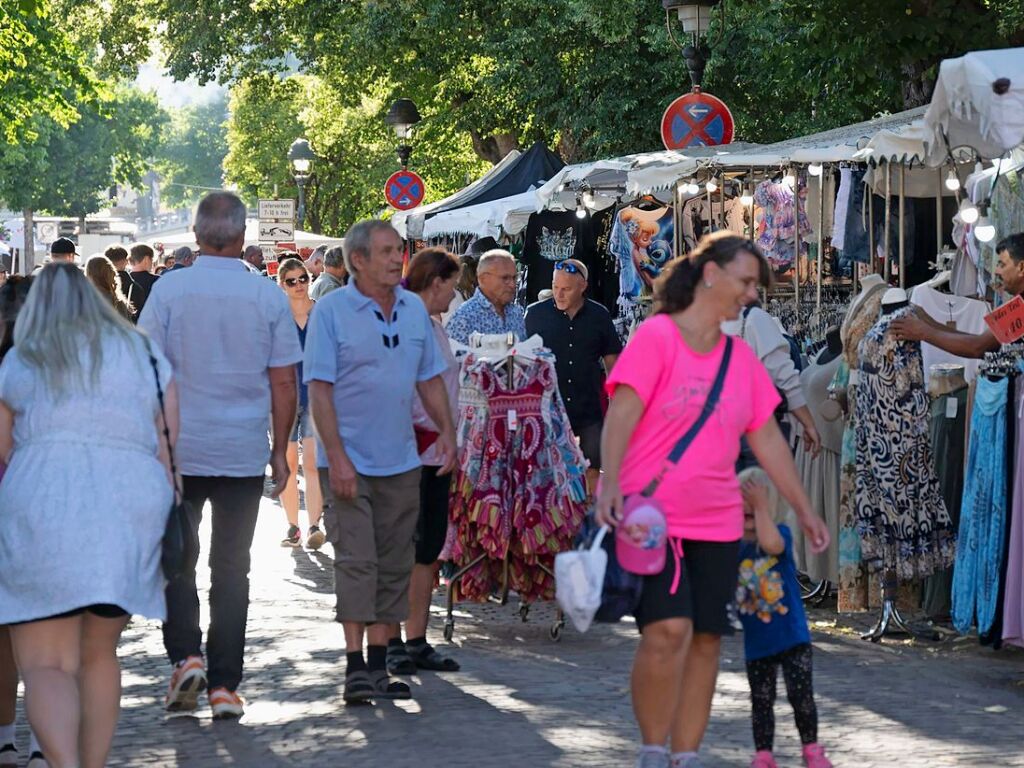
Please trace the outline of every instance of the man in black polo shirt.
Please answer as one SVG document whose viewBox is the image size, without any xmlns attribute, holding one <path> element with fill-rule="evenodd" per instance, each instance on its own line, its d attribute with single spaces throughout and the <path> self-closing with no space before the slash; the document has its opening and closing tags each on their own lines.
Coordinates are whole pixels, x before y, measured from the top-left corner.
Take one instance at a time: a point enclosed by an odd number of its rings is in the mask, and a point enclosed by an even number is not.
<svg viewBox="0 0 1024 768">
<path fill-rule="evenodd" d="M 555 262 L 552 286 L 553 298 L 533 304 L 528 308 L 525 319 L 527 335 L 539 334 L 555 356 L 559 387 L 573 430 L 590 465 L 588 472 L 588 485 L 592 493 L 600 467 L 600 441 L 603 422 L 602 387 L 606 373 L 610 371 L 622 349 L 609 312 L 601 304 L 585 298 L 588 282 L 588 271 L 583 263 L 574 259 Z"/>
</svg>

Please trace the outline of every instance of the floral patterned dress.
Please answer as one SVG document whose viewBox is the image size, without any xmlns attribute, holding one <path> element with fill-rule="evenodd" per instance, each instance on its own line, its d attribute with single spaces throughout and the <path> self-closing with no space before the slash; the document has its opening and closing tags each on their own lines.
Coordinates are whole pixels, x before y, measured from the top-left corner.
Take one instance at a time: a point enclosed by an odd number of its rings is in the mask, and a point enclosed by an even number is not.
<svg viewBox="0 0 1024 768">
<path fill-rule="evenodd" d="M 527 602 L 554 598 L 554 581 L 539 565 L 552 569 L 556 553 L 570 549 L 585 515 L 585 461 L 574 439 L 558 390 L 553 361 L 540 357 L 524 367 L 514 366 L 512 388 L 506 386 L 507 371 L 470 355 L 463 361 L 459 427 L 459 459 L 450 514 L 454 534 L 450 557 L 459 568 L 484 558 L 461 578 L 458 587 L 460 599 L 484 600 L 503 583 L 507 563 L 509 586 Z"/>
<path fill-rule="evenodd" d="M 902 583 L 950 566 L 955 556 L 955 533 L 935 474 L 930 439 L 930 402 L 925 389 L 920 343 L 899 341 L 888 331 L 891 322 L 912 312 L 909 307 L 882 316 L 859 344 L 860 378 L 856 392 L 854 437 L 856 454 L 855 509 L 863 559 L 871 571 L 894 571 Z"/>
</svg>

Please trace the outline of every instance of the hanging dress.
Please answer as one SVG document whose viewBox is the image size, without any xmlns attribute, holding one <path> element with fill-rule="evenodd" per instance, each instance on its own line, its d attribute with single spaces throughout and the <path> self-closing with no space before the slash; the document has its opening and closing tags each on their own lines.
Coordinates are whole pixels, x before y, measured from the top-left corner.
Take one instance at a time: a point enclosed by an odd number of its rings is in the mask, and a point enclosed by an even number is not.
<svg viewBox="0 0 1024 768">
<path fill-rule="evenodd" d="M 889 330 L 891 322 L 914 311 L 908 306 L 881 317 L 859 344 L 860 378 L 856 394 L 856 447 L 855 506 L 863 559 L 871 571 L 893 571 L 901 582 L 911 581 L 947 567 L 955 556 L 955 536 L 934 469 L 929 432 L 930 401 L 925 391 L 920 343 L 899 341 Z"/>
<path fill-rule="evenodd" d="M 455 478 L 450 520 L 455 530 L 451 558 L 459 568 L 483 558 L 458 581 L 459 599 L 484 600 L 504 582 L 507 563 L 508 585 L 526 602 L 554 598 L 554 581 L 539 565 L 552 569 L 555 554 L 570 549 L 585 515 L 585 462 L 572 434 L 557 387 L 553 362 L 540 356 L 525 367 L 513 366 L 511 387 L 507 386 L 507 371 L 470 355 L 464 360 L 460 398 L 460 456 Z"/>
<path fill-rule="evenodd" d="M 1010 527 L 1010 534 L 1003 609 L 1004 623 L 1002 637 L 1004 641 L 1017 646 L 1024 646 L 1024 472 L 1021 468 L 1024 461 L 1024 383 L 1024 377 L 1018 376 L 1016 382 L 1016 399 L 1017 438 L 1014 455 L 1014 486 Z"/>
<path fill-rule="evenodd" d="M 1005 540 L 1007 485 L 1007 406 L 1009 378 L 1001 378 L 994 381 L 980 375 L 977 381 L 959 532 L 959 546 L 953 575 L 952 604 L 953 623 L 958 632 L 966 634 L 976 622 L 979 635 L 987 634 L 996 618 Z"/>
</svg>

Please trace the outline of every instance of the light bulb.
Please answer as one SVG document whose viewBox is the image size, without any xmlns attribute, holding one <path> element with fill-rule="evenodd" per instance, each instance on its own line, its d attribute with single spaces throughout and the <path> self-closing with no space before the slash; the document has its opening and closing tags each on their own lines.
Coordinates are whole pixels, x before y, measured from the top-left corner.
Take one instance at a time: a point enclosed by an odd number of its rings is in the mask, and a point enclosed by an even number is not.
<svg viewBox="0 0 1024 768">
<path fill-rule="evenodd" d="M 750 187 L 745 187 L 740 198 L 741 204 L 748 207 L 752 205 L 754 201 L 753 195 Z"/>
<path fill-rule="evenodd" d="M 813 163 L 808 166 L 808 173 L 812 176 L 817 177 L 822 174 L 823 166 L 817 163 Z"/>
<path fill-rule="evenodd" d="M 696 178 L 691 178 L 686 186 L 686 190 L 688 194 L 693 195 L 699 194 L 700 188 L 697 182 Z"/>
<path fill-rule="evenodd" d="M 712 193 L 716 192 L 718 189 L 718 185 L 716 180 L 714 177 L 710 177 L 706 183 L 705 187 L 707 192 Z"/>
<path fill-rule="evenodd" d="M 978 219 L 973 231 L 974 236 L 979 242 L 986 243 L 990 242 L 995 238 L 996 232 L 995 226 L 991 223 L 987 215 L 981 215 Z"/>
<path fill-rule="evenodd" d="M 582 202 L 577 204 L 576 213 L 576 217 L 580 219 L 584 219 L 587 215 L 587 211 Z"/>
<path fill-rule="evenodd" d="M 967 224 L 973 224 L 978 221 L 979 214 L 979 210 L 969 199 L 965 198 L 961 203 L 959 211 L 959 214 L 962 221 Z"/>
<path fill-rule="evenodd" d="M 958 191 L 961 187 L 961 183 L 955 170 L 956 169 L 951 169 L 948 174 L 945 180 L 945 185 L 948 190 L 953 191 Z"/>
<path fill-rule="evenodd" d="M 589 191 L 585 191 L 582 196 L 582 202 L 586 208 L 594 208 L 595 204 L 595 199 L 593 193 Z"/>
</svg>

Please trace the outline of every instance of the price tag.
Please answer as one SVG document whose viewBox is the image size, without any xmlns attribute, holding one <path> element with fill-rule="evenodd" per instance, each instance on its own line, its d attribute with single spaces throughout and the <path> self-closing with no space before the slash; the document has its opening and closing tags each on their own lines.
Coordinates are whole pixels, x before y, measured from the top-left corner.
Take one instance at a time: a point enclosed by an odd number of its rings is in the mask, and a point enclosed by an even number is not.
<svg viewBox="0 0 1024 768">
<path fill-rule="evenodd" d="M 508 411 L 508 427 L 509 431 L 514 432 L 518 429 L 518 421 L 517 414 L 516 410 L 512 409 Z"/>
<path fill-rule="evenodd" d="M 860 373 L 858 369 L 850 370 L 848 384 L 852 386 L 858 385 L 859 381 Z"/>
<path fill-rule="evenodd" d="M 955 419 L 958 413 L 958 401 L 956 397 L 946 397 L 946 412 L 945 414 L 947 419 Z"/>
<path fill-rule="evenodd" d="M 1012 343 L 1024 337 L 1024 298 L 1018 295 L 1014 299 L 999 307 L 984 317 L 985 321 L 996 338 L 1002 344 Z"/>
</svg>

